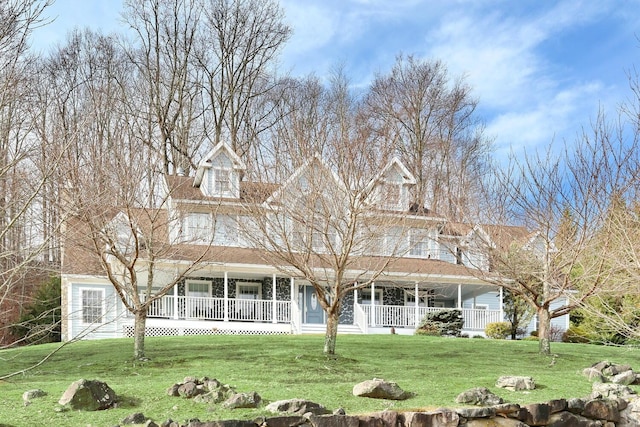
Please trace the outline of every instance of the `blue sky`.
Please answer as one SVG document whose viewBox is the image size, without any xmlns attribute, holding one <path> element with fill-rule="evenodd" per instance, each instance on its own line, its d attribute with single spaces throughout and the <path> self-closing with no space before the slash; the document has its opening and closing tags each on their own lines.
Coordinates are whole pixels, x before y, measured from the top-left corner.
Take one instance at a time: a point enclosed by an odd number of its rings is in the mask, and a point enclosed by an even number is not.
<svg viewBox="0 0 640 427">
<path fill-rule="evenodd" d="M 640 0 L 575 0 L 553 1 L 525 0 L 281 0 L 287 20 L 295 32 L 281 55 L 281 68 L 295 75 L 313 74 L 323 77 L 336 65 L 342 64 L 355 86 L 365 86 L 375 74 L 387 72 L 399 53 L 444 60 L 452 76 L 465 75 L 480 103 L 479 112 L 487 125 L 487 134 L 495 139 L 496 156 L 503 156 L 511 150 L 534 149 L 545 146 L 552 141 L 573 140 L 581 126 L 588 126 L 600 106 L 614 115 L 617 106 L 630 96 L 627 74 L 640 59 Z M 123 30 L 119 18 L 122 7 L 120 0 L 57 0 L 47 13 L 56 21 L 36 32 L 33 47 L 45 51 L 54 44 L 64 41 L 66 33 L 76 26 L 86 26 L 106 32 Z"/>
</svg>

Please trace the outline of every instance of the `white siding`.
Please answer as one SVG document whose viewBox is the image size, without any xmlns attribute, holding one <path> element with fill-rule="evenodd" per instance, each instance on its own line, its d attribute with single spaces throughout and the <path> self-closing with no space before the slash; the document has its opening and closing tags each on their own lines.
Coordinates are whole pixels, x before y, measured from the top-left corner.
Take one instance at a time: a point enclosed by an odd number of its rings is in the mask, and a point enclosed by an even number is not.
<svg viewBox="0 0 640 427">
<path fill-rule="evenodd" d="M 474 308 L 474 302 L 476 306 L 485 306 L 491 310 L 500 310 L 500 300 L 498 292 L 485 292 L 487 293 L 480 294 L 473 297 L 469 297 L 463 298 L 463 308 L 467 308 L 470 309 Z"/>
<path fill-rule="evenodd" d="M 111 285 L 92 283 L 76 283 L 72 282 L 70 285 L 70 295 L 69 308 L 70 312 L 69 319 L 69 339 L 75 338 L 81 336 L 86 339 L 112 338 L 121 336 L 121 331 L 119 327 L 120 314 L 122 314 L 122 307 L 119 299 Z M 82 309 L 82 289 L 101 291 L 104 295 L 104 299 L 103 306 L 104 310 L 102 323 L 87 324 L 83 322 Z"/>
</svg>

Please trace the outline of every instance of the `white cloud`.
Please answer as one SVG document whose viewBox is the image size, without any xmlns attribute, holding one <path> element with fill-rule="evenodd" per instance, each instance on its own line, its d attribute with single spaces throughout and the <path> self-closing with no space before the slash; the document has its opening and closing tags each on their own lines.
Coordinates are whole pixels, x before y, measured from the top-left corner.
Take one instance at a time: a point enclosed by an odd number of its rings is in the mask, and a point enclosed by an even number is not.
<svg viewBox="0 0 640 427">
<path fill-rule="evenodd" d="M 598 95 L 606 89 L 597 83 L 588 83 L 557 92 L 554 96 L 529 107 L 518 110 L 511 110 L 498 115 L 487 125 L 487 134 L 496 137 L 496 151 L 499 157 L 512 150 L 531 150 L 550 143 L 564 141 L 570 142 L 576 137 L 576 133 L 582 124 L 596 113 Z"/>
<path fill-rule="evenodd" d="M 319 4 L 311 4 L 288 0 L 281 3 L 285 10 L 287 23 L 292 27 L 294 33 L 286 48 L 288 54 L 295 55 L 308 52 L 323 46 L 330 42 L 336 34 L 338 27 L 338 22 L 336 14 L 329 9 Z"/>
</svg>

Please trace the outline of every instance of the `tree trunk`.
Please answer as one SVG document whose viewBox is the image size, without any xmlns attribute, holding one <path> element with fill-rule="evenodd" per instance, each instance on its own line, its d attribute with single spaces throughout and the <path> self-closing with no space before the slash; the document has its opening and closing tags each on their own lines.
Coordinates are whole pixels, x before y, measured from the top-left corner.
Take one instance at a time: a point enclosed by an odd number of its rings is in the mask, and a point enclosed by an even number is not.
<svg viewBox="0 0 640 427">
<path fill-rule="evenodd" d="M 146 308 L 142 310 L 136 311 L 135 315 L 134 328 L 134 360 L 141 360 L 146 359 L 144 350 L 144 346 L 145 332 L 147 315 Z"/>
<path fill-rule="evenodd" d="M 537 311 L 539 325 L 538 326 L 539 353 L 545 355 L 551 355 L 550 348 L 550 314 L 548 309 L 544 307 L 540 307 Z"/>
<path fill-rule="evenodd" d="M 336 342 L 338 326 L 339 322 L 339 310 L 331 310 L 327 315 L 327 324 L 325 338 L 324 348 L 323 353 L 327 355 L 334 355 L 335 353 Z"/>
</svg>

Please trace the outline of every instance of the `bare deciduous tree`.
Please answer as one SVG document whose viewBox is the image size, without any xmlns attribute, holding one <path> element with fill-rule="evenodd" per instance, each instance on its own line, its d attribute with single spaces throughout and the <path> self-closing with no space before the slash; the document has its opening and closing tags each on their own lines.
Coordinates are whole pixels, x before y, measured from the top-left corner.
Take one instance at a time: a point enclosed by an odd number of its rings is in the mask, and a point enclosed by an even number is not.
<svg viewBox="0 0 640 427">
<path fill-rule="evenodd" d="M 203 24 L 201 20 L 202 6 L 199 0 L 154 0 L 144 2 L 126 1 L 124 17 L 134 32 L 133 44 L 127 48 L 129 60 L 136 69 L 138 96 L 133 96 L 128 100 L 131 106 L 127 112 L 131 119 L 138 122 L 138 139 L 157 153 L 162 163 L 162 173 L 169 174 L 181 169 L 187 173 L 193 168 L 203 140 L 201 131 L 202 103 L 198 90 L 200 75 L 195 66 L 195 52 L 198 42 L 198 30 Z"/>
<path fill-rule="evenodd" d="M 202 85 L 207 105 L 206 122 L 210 124 L 207 133 L 214 146 L 225 138 L 237 154 L 245 159 L 250 150 L 251 136 L 258 132 L 255 125 L 256 118 L 251 116 L 255 111 L 255 104 L 273 89 L 269 73 L 280 49 L 291 34 L 291 30 L 283 21 L 283 11 L 277 3 L 271 0 L 203 0 L 203 21 L 200 30 L 200 43 L 197 54 L 197 59 L 200 69 L 204 74 Z"/>
<path fill-rule="evenodd" d="M 286 125 L 272 129 L 277 134 L 277 141 L 256 172 L 258 178 L 278 183 L 279 189 L 273 193 L 273 185 L 266 185 L 246 207 L 246 214 L 241 225 L 251 242 L 266 253 L 265 260 L 289 275 L 299 278 L 313 286 L 319 302 L 327 317 L 324 352 L 334 355 L 340 312 L 344 298 L 353 291 L 369 286 L 393 263 L 408 250 L 406 241 L 408 198 L 392 210 L 383 210 L 387 202 L 381 187 L 387 171 L 398 164 L 392 162 L 387 170 L 369 144 L 368 133 L 359 120 L 359 102 L 350 95 L 344 75 L 335 74 L 329 89 L 323 88 L 312 79 L 299 82 L 302 91 L 285 91 L 287 98 L 282 111 Z"/>
<path fill-rule="evenodd" d="M 513 158 L 509 167 L 498 172 L 497 185 L 491 188 L 494 195 L 494 214 L 502 213 L 495 223 L 518 223 L 533 232 L 524 239 L 515 239 L 511 236 L 499 236 L 499 226 L 490 242 L 505 241 L 509 244 L 486 247 L 490 251 L 493 272 L 505 278 L 493 280 L 524 299 L 535 309 L 538 319 L 538 333 L 541 354 L 550 354 L 550 319 L 568 314 L 590 298 L 602 292 L 612 273 L 608 266 L 608 254 L 616 249 L 616 245 L 607 233 L 600 232 L 605 224 L 610 202 L 618 194 L 626 194 L 637 173 L 640 157 L 639 145 L 627 139 L 608 124 L 603 114 L 593 124 L 591 132 L 584 131 L 573 144 L 566 144 L 559 153 L 552 143 L 545 154 Z"/>
<path fill-rule="evenodd" d="M 33 121 L 30 112 L 33 105 L 34 59 L 28 53 L 30 35 L 35 28 L 46 23 L 43 13 L 51 2 L 32 0 L 8 0 L 0 4 L 0 20 L 2 24 L 0 31 L 0 304 L 5 315 L 20 309 L 29 281 L 24 279 L 34 275 L 36 265 L 48 243 L 46 232 L 47 226 L 40 214 L 43 197 L 43 185 L 55 163 L 54 157 L 47 172 L 42 173 L 36 166 L 40 164 L 39 150 L 32 133 Z M 3 327 L 7 320 L 3 315 L 0 320 Z"/>
<path fill-rule="evenodd" d="M 423 61 L 410 56 L 399 56 L 395 64 L 387 75 L 376 75 L 366 102 L 371 123 L 401 155 L 402 159 L 417 179 L 416 202 L 420 206 L 432 209 L 453 219 L 460 220 L 468 203 L 475 202 L 474 196 L 483 177 L 487 173 L 489 144 L 483 133 L 484 127 L 475 114 L 478 101 L 471 95 L 471 89 L 462 78 L 451 79 L 444 62 L 438 61 Z"/>
</svg>

